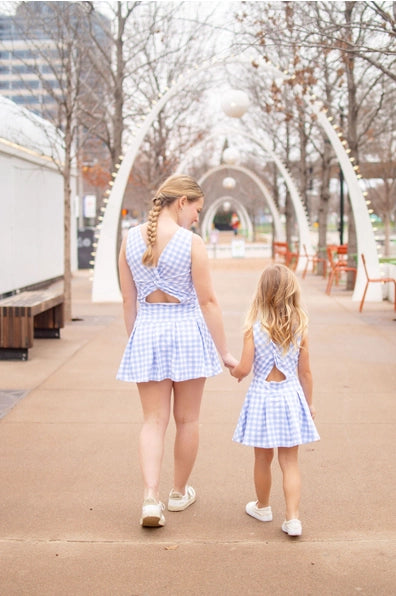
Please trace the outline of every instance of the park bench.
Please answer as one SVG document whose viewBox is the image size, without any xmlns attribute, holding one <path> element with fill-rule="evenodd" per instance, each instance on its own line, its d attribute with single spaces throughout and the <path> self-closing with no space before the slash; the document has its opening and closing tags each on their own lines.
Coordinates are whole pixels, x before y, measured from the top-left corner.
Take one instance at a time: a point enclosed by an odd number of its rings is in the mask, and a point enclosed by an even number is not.
<svg viewBox="0 0 396 596">
<path fill-rule="evenodd" d="M 28 349 L 32 347 L 34 338 L 60 338 L 60 328 L 64 327 L 64 295 L 58 291 L 44 289 L 33 291 L 24 291 L 0 300 L 0 360 L 10 360 L 15 359 L 28 360 Z"/>
</svg>

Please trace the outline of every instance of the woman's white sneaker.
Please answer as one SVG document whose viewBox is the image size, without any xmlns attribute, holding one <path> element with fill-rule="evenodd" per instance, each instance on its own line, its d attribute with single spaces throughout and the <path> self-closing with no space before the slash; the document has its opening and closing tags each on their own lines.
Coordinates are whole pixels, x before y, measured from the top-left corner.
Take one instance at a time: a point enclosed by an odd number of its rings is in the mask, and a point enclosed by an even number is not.
<svg viewBox="0 0 396 596">
<path fill-rule="evenodd" d="M 184 495 L 180 493 L 173 490 L 170 492 L 168 502 L 168 510 L 173 512 L 185 510 L 187 508 L 196 501 L 196 493 L 192 486 L 186 485 L 185 491 Z"/>
<path fill-rule="evenodd" d="M 247 514 L 262 522 L 267 522 L 272 521 L 273 517 L 271 507 L 269 506 L 261 508 L 257 507 L 257 501 L 253 501 L 246 504 L 245 510 Z"/>
<path fill-rule="evenodd" d="M 144 500 L 142 508 L 142 516 L 140 522 L 141 525 L 145 527 L 160 527 L 165 525 L 165 518 L 163 512 L 166 506 L 161 502 L 159 502 L 152 498 L 148 498 Z"/>
</svg>

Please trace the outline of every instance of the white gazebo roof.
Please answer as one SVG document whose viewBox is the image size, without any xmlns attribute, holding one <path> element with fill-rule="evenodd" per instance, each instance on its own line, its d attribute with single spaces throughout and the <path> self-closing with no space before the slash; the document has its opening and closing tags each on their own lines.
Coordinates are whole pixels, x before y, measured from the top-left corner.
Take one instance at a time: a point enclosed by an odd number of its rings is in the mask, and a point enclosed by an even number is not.
<svg viewBox="0 0 396 596">
<path fill-rule="evenodd" d="M 62 161 L 63 149 L 63 133 L 48 121 L 8 99 L 0 96 L 0 138 L 41 155 L 49 157 L 53 159 Z"/>
</svg>

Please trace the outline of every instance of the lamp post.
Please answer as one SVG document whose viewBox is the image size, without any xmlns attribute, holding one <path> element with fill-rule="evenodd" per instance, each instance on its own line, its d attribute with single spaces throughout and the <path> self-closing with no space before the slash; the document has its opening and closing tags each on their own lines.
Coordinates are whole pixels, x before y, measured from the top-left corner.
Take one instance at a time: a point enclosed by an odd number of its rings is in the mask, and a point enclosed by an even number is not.
<svg viewBox="0 0 396 596">
<path fill-rule="evenodd" d="M 340 212 L 339 233 L 339 237 L 340 245 L 344 245 L 344 178 L 343 171 L 341 167 L 339 167 L 340 196 Z M 340 122 L 341 130 L 343 130 L 344 116 L 343 109 L 340 105 Z"/>
</svg>

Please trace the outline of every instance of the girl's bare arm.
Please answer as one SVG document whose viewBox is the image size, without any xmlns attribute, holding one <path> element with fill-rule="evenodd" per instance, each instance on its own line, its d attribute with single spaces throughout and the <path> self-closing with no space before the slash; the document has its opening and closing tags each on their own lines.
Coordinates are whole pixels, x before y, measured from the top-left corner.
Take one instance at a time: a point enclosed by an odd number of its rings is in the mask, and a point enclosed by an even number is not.
<svg viewBox="0 0 396 596">
<path fill-rule="evenodd" d="M 254 344 L 253 333 L 251 329 L 244 334 L 243 346 L 241 358 L 238 364 L 230 371 L 232 376 L 238 379 L 238 383 L 245 377 L 249 374 L 252 368 L 254 359 Z"/>
<path fill-rule="evenodd" d="M 302 340 L 300 345 L 300 349 L 298 365 L 298 374 L 301 385 L 304 392 L 305 397 L 310 409 L 312 417 L 314 418 L 316 413 L 313 404 L 313 381 L 311 369 L 309 355 L 308 337 L 309 336 L 305 335 Z"/>
</svg>

